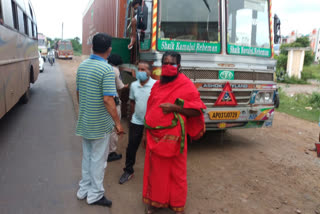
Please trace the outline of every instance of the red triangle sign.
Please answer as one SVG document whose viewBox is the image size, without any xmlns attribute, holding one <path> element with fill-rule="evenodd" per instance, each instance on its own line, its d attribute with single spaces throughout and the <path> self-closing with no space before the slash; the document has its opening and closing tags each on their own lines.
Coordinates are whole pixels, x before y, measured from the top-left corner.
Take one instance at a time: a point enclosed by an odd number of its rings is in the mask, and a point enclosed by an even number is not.
<svg viewBox="0 0 320 214">
<path fill-rule="evenodd" d="M 237 104 L 236 98 L 235 97 L 232 91 L 232 89 L 229 82 L 226 83 L 226 84 L 214 105 L 215 106 L 236 106 Z"/>
</svg>

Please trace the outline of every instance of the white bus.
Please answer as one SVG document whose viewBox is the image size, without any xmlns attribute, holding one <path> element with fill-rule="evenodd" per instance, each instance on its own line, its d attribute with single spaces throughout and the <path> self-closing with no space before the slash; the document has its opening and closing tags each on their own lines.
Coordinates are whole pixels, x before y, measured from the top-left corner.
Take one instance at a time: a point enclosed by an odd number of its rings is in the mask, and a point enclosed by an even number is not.
<svg viewBox="0 0 320 214">
<path fill-rule="evenodd" d="M 0 119 L 20 100 L 24 103 L 28 102 L 30 84 L 35 82 L 37 80 L 39 72 L 39 61 L 37 35 L 37 24 L 34 11 L 30 1 L 26 0 L 0 0 Z"/>
<path fill-rule="evenodd" d="M 46 61 L 46 57 L 48 53 L 48 49 L 47 45 L 48 47 L 47 39 L 45 35 L 41 33 L 38 33 L 38 48 L 44 61 Z"/>
</svg>

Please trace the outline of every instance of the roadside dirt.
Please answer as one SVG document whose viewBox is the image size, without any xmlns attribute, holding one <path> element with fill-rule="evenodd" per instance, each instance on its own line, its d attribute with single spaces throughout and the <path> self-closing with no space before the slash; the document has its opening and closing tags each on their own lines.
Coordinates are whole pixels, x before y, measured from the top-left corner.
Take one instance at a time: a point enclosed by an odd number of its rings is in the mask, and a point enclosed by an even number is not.
<svg viewBox="0 0 320 214">
<path fill-rule="evenodd" d="M 200 143 L 189 144 L 188 159 L 188 198 L 186 206 L 186 213 L 191 214 L 252 214 L 291 214 L 296 213 L 313 214 L 318 212 L 320 201 L 320 160 L 315 153 L 307 149 L 313 148 L 318 136 L 320 129 L 317 125 L 285 114 L 276 112 L 273 127 L 271 128 L 230 130 L 224 134 L 208 133 Z M 137 162 L 135 168 L 135 177 L 124 185 L 119 185 L 118 181 L 121 175 L 125 160 L 109 163 L 105 177 L 105 183 L 106 195 L 112 199 L 114 204 L 110 212 L 114 214 L 137 214 L 144 213 L 144 206 L 142 202 L 142 178 L 144 162 L 144 150 L 140 148 L 137 155 Z M 77 58 L 71 61 L 58 61 L 63 70 L 70 93 L 75 101 L 75 79 L 76 71 L 81 59 Z M 127 144 L 127 134 L 119 142 L 118 151 L 124 155 Z M 163 214 L 173 213 L 169 210 L 165 209 L 156 213 Z M 127 121 L 123 120 L 123 124 L 127 127 Z M 77 111 L 77 102 L 73 102 Z"/>
<path fill-rule="evenodd" d="M 281 87 L 282 89 L 287 95 L 291 96 L 297 94 L 311 94 L 314 92 L 320 92 L 320 84 L 316 84 L 316 83 L 308 85 L 290 84 L 285 84 L 281 83 L 283 84 L 278 84 L 278 87 Z"/>
</svg>

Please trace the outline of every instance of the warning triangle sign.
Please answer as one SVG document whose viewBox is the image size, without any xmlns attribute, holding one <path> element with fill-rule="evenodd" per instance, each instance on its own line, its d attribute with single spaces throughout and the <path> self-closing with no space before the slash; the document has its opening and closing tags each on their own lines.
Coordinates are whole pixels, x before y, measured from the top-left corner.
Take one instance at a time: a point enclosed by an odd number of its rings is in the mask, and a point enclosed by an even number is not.
<svg viewBox="0 0 320 214">
<path fill-rule="evenodd" d="M 232 91 L 232 89 L 229 82 L 226 83 L 226 84 L 214 105 L 215 106 L 236 106 L 237 104 L 236 98 L 235 97 Z"/>
</svg>

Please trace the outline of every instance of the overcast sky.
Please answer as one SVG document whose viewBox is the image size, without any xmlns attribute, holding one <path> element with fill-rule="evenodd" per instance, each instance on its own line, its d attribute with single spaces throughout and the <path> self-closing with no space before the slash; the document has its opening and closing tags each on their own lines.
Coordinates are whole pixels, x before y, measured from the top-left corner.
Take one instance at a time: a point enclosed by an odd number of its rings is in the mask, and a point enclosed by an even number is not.
<svg viewBox="0 0 320 214">
<path fill-rule="evenodd" d="M 42 33 L 46 36 L 52 38 L 61 38 L 62 33 L 62 21 L 64 24 L 64 39 L 67 39 L 77 37 L 81 39 L 82 35 L 82 15 L 89 1 L 90 0 L 31 0 L 32 4 L 34 8 L 37 20 L 38 26 L 38 32 Z"/>
<path fill-rule="evenodd" d="M 82 35 L 82 15 L 89 1 L 90 0 L 31 0 L 35 11 L 38 23 L 38 31 L 45 34 L 47 36 L 53 38 L 61 38 L 62 22 L 64 22 L 64 39 L 78 37 L 81 39 Z M 319 16 L 320 12 L 320 0 L 273 0 L 273 12 L 278 14 L 281 20 L 282 28 L 282 35 L 288 35 L 291 31 L 296 30 L 300 33 L 304 34 L 308 34 L 315 28 L 320 28 L 320 20 Z"/>
</svg>

